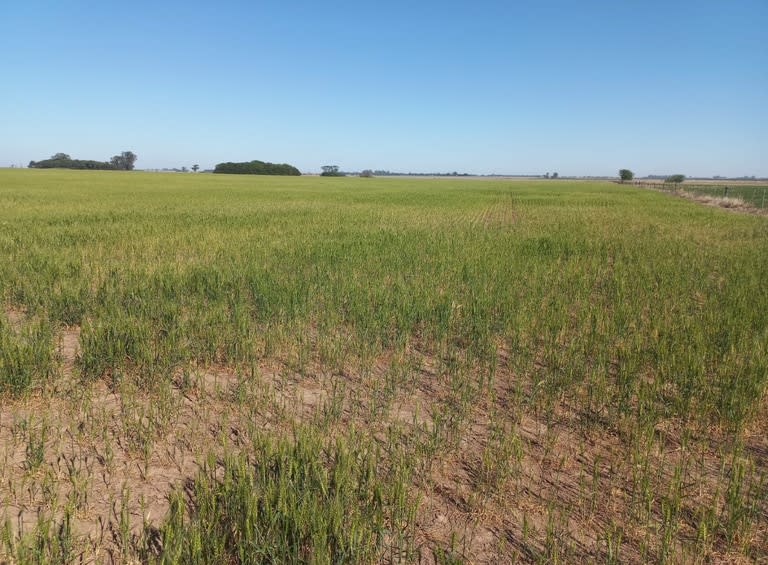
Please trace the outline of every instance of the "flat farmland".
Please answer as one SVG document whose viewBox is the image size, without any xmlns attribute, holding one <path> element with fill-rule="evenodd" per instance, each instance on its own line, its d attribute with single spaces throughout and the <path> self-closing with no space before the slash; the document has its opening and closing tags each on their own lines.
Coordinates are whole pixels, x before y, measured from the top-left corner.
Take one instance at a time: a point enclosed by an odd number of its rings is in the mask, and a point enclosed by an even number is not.
<svg viewBox="0 0 768 565">
<path fill-rule="evenodd" d="M 292 177 L 7 169 L 0 172 L 0 562 L 283 563 L 659 563 L 762 562 L 768 555 L 768 218 L 723 211 L 653 191 L 604 182 L 453 179 Z"/>
</svg>

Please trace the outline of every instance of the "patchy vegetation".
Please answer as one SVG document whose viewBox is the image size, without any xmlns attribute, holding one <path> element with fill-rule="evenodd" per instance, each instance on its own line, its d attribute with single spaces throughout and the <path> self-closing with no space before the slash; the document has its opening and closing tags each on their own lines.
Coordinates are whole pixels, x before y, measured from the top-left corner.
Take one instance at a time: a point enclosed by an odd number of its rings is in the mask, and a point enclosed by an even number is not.
<svg viewBox="0 0 768 565">
<path fill-rule="evenodd" d="M 0 477 L 0 561 L 26 563 L 101 560 L 177 563 L 252 562 L 758 562 L 768 559 L 768 225 L 763 217 L 735 214 L 612 183 L 479 180 L 263 178 L 0 170 Z"/>
</svg>

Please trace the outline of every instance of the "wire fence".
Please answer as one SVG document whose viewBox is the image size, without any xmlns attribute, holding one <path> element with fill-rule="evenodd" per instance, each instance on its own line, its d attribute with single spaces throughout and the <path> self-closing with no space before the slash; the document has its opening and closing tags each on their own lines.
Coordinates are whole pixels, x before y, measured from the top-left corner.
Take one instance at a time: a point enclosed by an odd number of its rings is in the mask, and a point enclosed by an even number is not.
<svg viewBox="0 0 768 565">
<path fill-rule="evenodd" d="M 747 185 L 735 184 L 729 185 L 725 184 L 721 185 L 709 184 L 670 183 L 634 181 L 632 185 L 670 192 L 675 192 L 680 190 L 697 195 L 708 196 L 714 198 L 725 198 L 742 200 L 746 205 L 758 208 L 766 208 L 768 204 L 768 185 Z"/>
</svg>

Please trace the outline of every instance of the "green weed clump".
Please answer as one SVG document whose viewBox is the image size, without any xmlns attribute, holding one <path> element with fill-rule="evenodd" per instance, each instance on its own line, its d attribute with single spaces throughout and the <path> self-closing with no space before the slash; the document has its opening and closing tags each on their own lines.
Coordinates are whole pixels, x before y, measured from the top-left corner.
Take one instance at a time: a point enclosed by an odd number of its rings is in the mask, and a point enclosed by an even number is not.
<svg viewBox="0 0 768 565">
<path fill-rule="evenodd" d="M 53 331 L 50 323 L 46 320 L 42 319 L 26 324 L 17 332 L 0 316 L 0 398 L 6 394 L 14 396 L 24 393 L 34 387 L 42 387 L 51 375 L 55 368 Z"/>
<path fill-rule="evenodd" d="M 60 517 L 55 517 L 42 511 L 30 532 L 20 537 L 14 535 L 9 518 L 0 527 L 0 558 L 9 558 L 14 565 L 51 565 L 76 562 L 77 554 L 77 537 L 72 530 L 73 514 L 69 509 Z"/>
<path fill-rule="evenodd" d="M 299 429 L 292 440 L 257 439 L 253 456 L 229 456 L 219 463 L 211 457 L 192 485 L 188 500 L 182 491 L 172 495 L 169 516 L 160 529 L 160 552 L 151 559 L 163 563 L 205 564 L 224 563 L 374 563 L 380 560 L 391 534 L 395 488 L 388 477 L 379 473 L 377 452 L 373 444 L 358 437 L 328 441 L 305 429 Z"/>
</svg>

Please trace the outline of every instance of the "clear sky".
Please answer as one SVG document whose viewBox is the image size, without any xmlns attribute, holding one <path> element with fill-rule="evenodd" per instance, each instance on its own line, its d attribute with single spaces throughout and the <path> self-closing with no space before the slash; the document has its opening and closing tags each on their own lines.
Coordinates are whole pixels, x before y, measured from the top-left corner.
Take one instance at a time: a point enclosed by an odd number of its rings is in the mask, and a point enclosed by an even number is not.
<svg viewBox="0 0 768 565">
<path fill-rule="evenodd" d="M 562 175 L 615 175 L 619 168 L 630 168 L 638 174 L 768 175 L 768 0 L 449 1 L 196 1 L 8 0 L 0 12 L 0 166 L 39 160 L 61 151 L 75 158 L 107 160 L 124 149 L 138 154 L 137 168 L 176 167 L 255 159 L 295 164 L 303 171 L 318 171 L 323 164 L 337 164 L 346 171 L 366 168 L 402 171 L 535 174 L 557 171 Z"/>
</svg>

